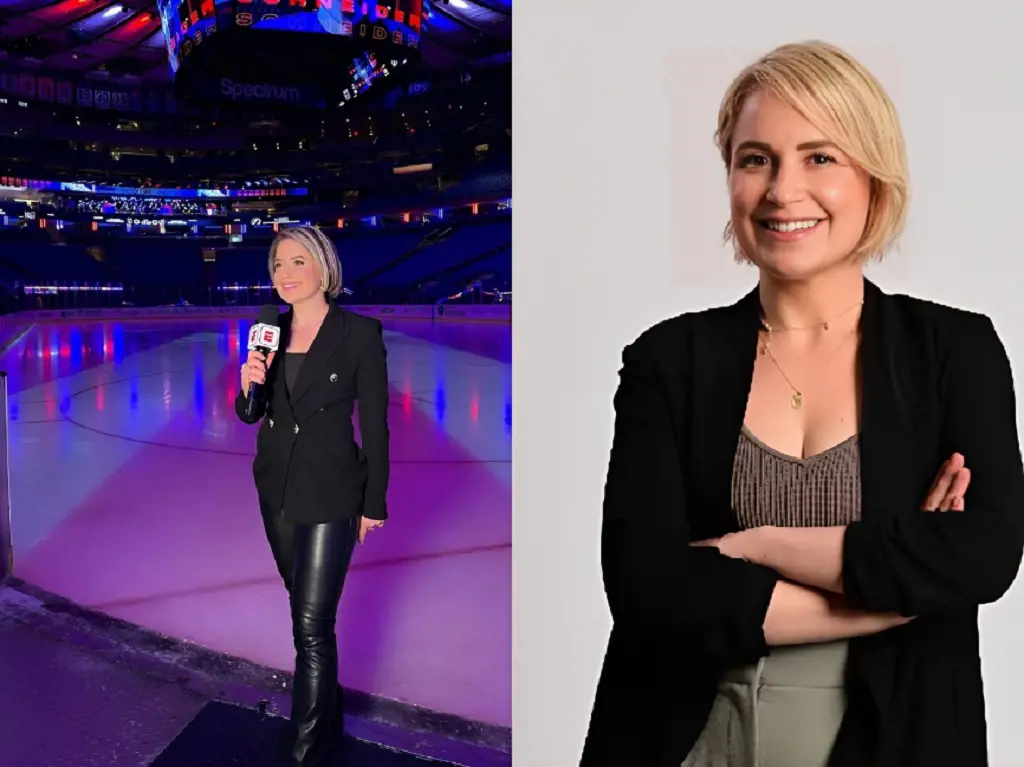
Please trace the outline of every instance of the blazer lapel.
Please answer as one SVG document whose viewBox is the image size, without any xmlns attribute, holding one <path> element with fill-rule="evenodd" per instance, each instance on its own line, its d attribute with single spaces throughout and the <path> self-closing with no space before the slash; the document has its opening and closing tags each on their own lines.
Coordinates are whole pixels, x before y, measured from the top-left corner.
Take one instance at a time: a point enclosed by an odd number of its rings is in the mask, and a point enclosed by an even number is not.
<svg viewBox="0 0 1024 767">
<path fill-rule="evenodd" d="M 914 508 L 924 500 L 917 497 L 919 464 L 931 458 L 922 454 L 923 441 L 913 415 L 921 411 L 922 381 L 914 381 L 913 349 L 908 346 L 915 342 L 905 336 L 905 330 L 894 311 L 891 298 L 869 281 L 865 279 L 864 304 L 861 319 L 860 374 L 861 403 L 860 452 L 862 483 L 862 518 L 873 520 L 899 509 Z"/>
<path fill-rule="evenodd" d="M 931 459 L 915 416 L 920 411 L 924 382 L 914 378 L 913 339 L 907 337 L 892 298 L 865 279 L 864 302 L 860 324 L 861 340 L 859 359 L 861 400 L 860 451 L 861 472 L 862 518 L 866 523 L 884 523 L 885 517 L 917 509 L 925 498 L 920 484 L 921 468 Z M 850 670 L 870 691 L 880 711 L 886 712 L 892 701 L 894 680 L 892 672 L 898 661 L 896 645 L 882 634 L 853 639 L 850 644 Z"/>
<path fill-rule="evenodd" d="M 321 371 L 344 340 L 349 330 L 343 311 L 331 301 L 329 310 L 303 362 L 291 399 L 293 405 L 297 403 L 308 390 L 310 385 Z"/>
<path fill-rule="evenodd" d="M 692 444 L 687 452 L 694 461 L 694 467 L 686 467 L 699 501 L 710 514 L 695 515 L 694 533 L 700 537 L 715 536 L 739 529 L 732 507 L 732 477 L 735 453 L 744 419 L 757 350 L 757 337 L 760 320 L 760 300 L 756 287 L 736 303 L 708 314 L 709 327 L 697 331 L 692 339 L 692 402 L 688 407 L 693 419 Z M 710 527 L 706 530 L 700 528 L 705 518 Z"/>
</svg>

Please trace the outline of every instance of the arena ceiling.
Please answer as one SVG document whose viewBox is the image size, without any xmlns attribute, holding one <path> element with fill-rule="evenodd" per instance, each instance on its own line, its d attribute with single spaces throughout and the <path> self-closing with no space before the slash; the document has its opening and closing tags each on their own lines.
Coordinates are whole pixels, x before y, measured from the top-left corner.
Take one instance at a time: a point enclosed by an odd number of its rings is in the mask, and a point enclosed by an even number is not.
<svg viewBox="0 0 1024 767">
<path fill-rule="evenodd" d="M 171 75 L 166 58 L 166 49 L 155 0 L 0 0 L 0 61 L 27 63 L 32 67 L 55 73 L 63 72 L 149 84 L 170 83 Z M 457 71 L 509 60 L 511 49 L 511 0 L 433 0 L 433 16 L 421 44 L 424 65 L 430 70 Z"/>
</svg>

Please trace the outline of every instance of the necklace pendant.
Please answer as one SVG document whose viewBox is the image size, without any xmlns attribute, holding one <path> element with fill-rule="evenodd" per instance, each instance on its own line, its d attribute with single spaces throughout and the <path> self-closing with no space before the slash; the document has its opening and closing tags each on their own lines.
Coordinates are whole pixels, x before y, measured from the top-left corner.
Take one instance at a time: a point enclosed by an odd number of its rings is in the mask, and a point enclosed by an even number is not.
<svg viewBox="0 0 1024 767">
<path fill-rule="evenodd" d="M 802 394 L 799 392 L 795 392 L 791 398 L 791 404 L 792 408 L 797 410 L 801 408 L 802 404 Z"/>
</svg>

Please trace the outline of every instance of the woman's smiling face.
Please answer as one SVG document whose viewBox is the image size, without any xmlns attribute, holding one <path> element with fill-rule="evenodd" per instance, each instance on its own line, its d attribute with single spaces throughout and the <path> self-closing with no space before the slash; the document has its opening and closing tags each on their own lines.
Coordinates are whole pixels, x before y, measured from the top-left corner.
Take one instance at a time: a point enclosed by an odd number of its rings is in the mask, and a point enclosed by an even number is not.
<svg viewBox="0 0 1024 767">
<path fill-rule="evenodd" d="M 854 164 L 827 136 L 787 103 L 765 92 L 755 92 L 747 98 L 738 116 L 731 140 L 732 154 L 729 173 L 732 226 L 741 250 L 755 265 L 777 277 L 790 280 L 805 280 L 846 262 L 863 238 L 871 201 L 870 176 Z"/>
<path fill-rule="evenodd" d="M 287 304 L 295 305 L 309 299 L 323 292 L 322 274 L 315 260 L 302 244 L 293 239 L 285 238 L 279 243 L 273 264 L 273 284 L 279 295 Z"/>
</svg>

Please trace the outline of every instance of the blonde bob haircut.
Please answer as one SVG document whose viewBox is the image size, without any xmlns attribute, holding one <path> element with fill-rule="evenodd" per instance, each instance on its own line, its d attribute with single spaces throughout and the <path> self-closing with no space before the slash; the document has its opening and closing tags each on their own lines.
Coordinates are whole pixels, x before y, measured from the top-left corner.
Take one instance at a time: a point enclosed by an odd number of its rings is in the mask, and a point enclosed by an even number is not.
<svg viewBox="0 0 1024 767">
<path fill-rule="evenodd" d="M 728 88 L 721 103 L 715 139 L 728 172 L 732 165 L 732 139 L 738 117 L 748 97 L 756 92 L 766 91 L 790 106 L 821 131 L 870 177 L 870 205 L 862 238 L 850 256 L 856 260 L 881 259 L 897 242 L 905 224 L 909 200 L 909 176 L 903 135 L 896 109 L 878 80 L 852 56 L 832 45 L 818 40 L 780 46 L 744 69 Z M 731 241 L 738 261 L 750 261 L 740 248 L 730 220 L 724 233 L 726 243 Z"/>
<path fill-rule="evenodd" d="M 281 230 L 271 244 L 268 259 L 268 267 L 272 280 L 277 251 L 283 241 L 291 240 L 302 246 L 319 267 L 321 278 L 321 290 L 331 299 L 337 298 L 342 289 L 342 271 L 339 257 L 332 241 L 317 227 L 298 226 Z"/>
</svg>

